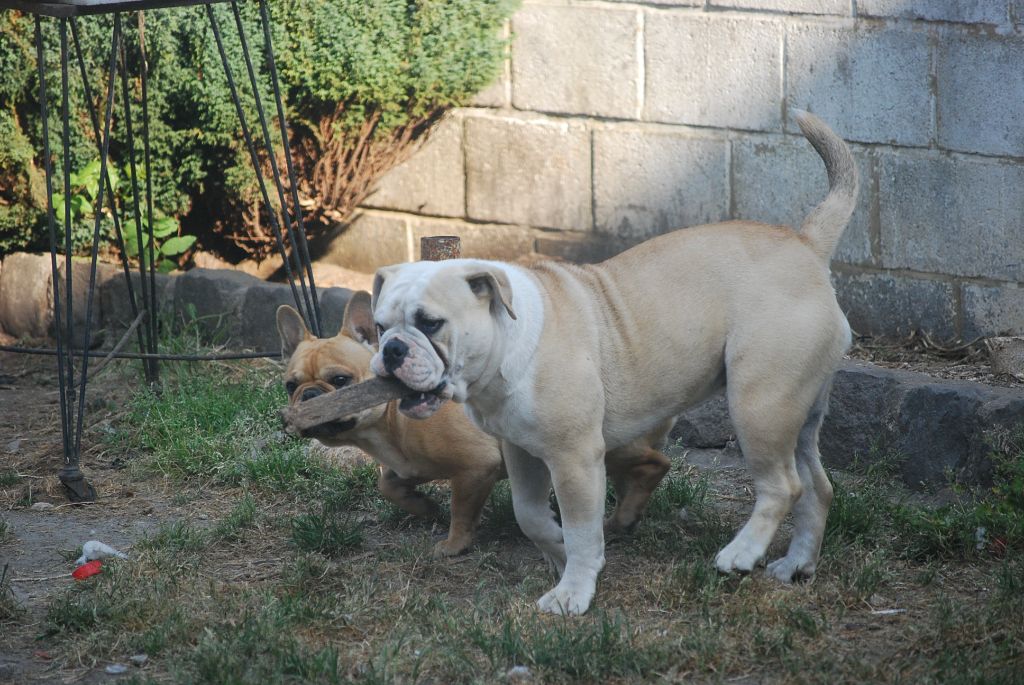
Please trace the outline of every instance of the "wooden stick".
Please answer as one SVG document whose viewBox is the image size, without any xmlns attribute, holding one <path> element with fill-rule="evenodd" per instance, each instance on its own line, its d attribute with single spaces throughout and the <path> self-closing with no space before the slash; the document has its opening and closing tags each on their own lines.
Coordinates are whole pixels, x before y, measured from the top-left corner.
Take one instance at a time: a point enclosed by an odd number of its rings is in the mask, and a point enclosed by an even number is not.
<svg viewBox="0 0 1024 685">
<path fill-rule="evenodd" d="M 295 434 L 326 423 L 340 420 L 355 413 L 386 402 L 417 394 L 396 379 L 375 377 L 361 383 L 328 393 L 279 410 L 287 432 Z M 431 236 L 421 238 L 421 255 L 424 260 L 436 261 L 460 257 L 461 242 L 458 236 Z"/>
<path fill-rule="evenodd" d="M 338 420 L 374 406 L 415 393 L 396 379 L 375 377 L 366 381 L 307 400 L 279 410 L 287 431 L 295 434 L 316 426 Z"/>
</svg>

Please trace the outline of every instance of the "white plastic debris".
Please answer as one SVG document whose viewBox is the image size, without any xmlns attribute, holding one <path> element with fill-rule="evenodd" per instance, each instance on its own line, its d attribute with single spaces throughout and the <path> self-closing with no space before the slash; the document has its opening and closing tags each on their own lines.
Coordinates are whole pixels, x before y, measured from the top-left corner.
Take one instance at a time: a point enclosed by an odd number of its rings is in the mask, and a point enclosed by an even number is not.
<svg viewBox="0 0 1024 685">
<path fill-rule="evenodd" d="M 981 551 L 985 548 L 986 540 L 987 530 L 984 526 L 980 526 L 976 529 L 975 534 L 976 550 Z"/>
<path fill-rule="evenodd" d="M 514 666 L 506 672 L 505 677 L 508 682 L 518 684 L 523 684 L 533 682 L 533 674 L 527 666 L 519 665 Z"/>
<path fill-rule="evenodd" d="M 105 672 L 112 675 L 117 675 L 125 673 L 128 671 L 128 667 L 126 665 L 119 663 L 109 664 L 105 669 Z"/>
<path fill-rule="evenodd" d="M 115 557 L 125 559 L 129 558 L 125 554 L 97 540 L 90 540 L 82 545 L 83 554 L 74 562 L 78 565 L 82 565 L 88 561 L 102 559 L 109 557 Z"/>
<path fill-rule="evenodd" d="M 146 663 L 148 659 L 148 655 L 144 653 L 139 653 L 141 654 L 136 654 L 130 657 L 129 660 L 132 664 L 138 667 L 142 666 Z"/>
</svg>

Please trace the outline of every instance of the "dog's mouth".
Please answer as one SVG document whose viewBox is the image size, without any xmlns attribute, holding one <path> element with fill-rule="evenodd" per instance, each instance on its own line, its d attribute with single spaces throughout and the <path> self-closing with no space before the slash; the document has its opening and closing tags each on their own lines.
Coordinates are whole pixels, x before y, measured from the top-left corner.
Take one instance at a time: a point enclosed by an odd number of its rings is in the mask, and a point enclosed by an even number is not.
<svg viewBox="0 0 1024 685">
<path fill-rule="evenodd" d="M 443 379 L 435 389 L 424 392 L 415 392 L 401 399 L 399 403 L 399 409 L 404 414 L 413 418 L 427 418 L 435 413 L 447 398 L 443 394 L 448 385 L 447 379 Z"/>
<path fill-rule="evenodd" d="M 329 422 L 313 427 L 302 432 L 302 437 L 323 439 L 332 437 L 351 430 L 357 425 L 357 419 L 353 418 L 342 420 Z"/>
</svg>

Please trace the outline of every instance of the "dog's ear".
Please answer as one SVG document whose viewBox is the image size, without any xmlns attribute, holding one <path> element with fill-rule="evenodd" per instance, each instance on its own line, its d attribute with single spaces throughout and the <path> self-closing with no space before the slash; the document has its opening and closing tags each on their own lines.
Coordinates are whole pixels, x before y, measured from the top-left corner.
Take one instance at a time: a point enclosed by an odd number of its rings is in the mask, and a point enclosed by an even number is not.
<svg viewBox="0 0 1024 685">
<path fill-rule="evenodd" d="M 375 275 L 371 301 L 371 310 L 375 309 L 384 283 L 388 275 L 398 267 L 398 265 L 393 265 L 379 268 Z"/>
<path fill-rule="evenodd" d="M 353 294 L 347 303 L 343 317 L 342 330 L 347 332 L 358 341 L 372 345 L 378 342 L 375 323 L 373 317 L 371 305 L 371 294 L 365 291 L 358 291 Z"/>
<path fill-rule="evenodd" d="M 313 337 L 308 330 L 299 312 L 288 305 L 281 305 L 278 309 L 276 315 L 277 325 L 281 341 L 282 358 L 286 360 L 291 357 L 298 345 L 302 342 Z"/>
<path fill-rule="evenodd" d="M 466 281 L 472 291 L 477 297 L 490 299 L 492 304 L 499 301 L 513 320 L 517 318 L 512 307 L 512 291 L 510 282 L 504 270 L 494 267 L 489 267 L 484 270 L 473 270 L 466 277 Z"/>
</svg>

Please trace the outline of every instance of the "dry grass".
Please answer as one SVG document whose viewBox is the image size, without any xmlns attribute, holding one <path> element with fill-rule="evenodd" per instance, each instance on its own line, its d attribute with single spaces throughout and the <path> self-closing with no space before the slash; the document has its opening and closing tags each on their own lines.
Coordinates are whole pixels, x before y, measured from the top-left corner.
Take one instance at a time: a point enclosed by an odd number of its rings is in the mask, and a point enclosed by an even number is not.
<svg viewBox="0 0 1024 685">
<path fill-rule="evenodd" d="M 187 683 L 494 682 L 516 679 L 525 666 L 534 682 L 908 682 L 1019 683 L 1024 654 L 1024 562 L 1019 538 L 997 540 L 1020 529 L 990 529 L 978 551 L 973 542 L 979 520 L 996 527 L 1024 514 L 1011 507 L 1006 519 L 985 518 L 972 503 L 936 510 L 907 505 L 905 494 L 885 484 L 884 472 L 842 476 L 818 575 L 812 583 L 784 587 L 756 573 L 748 577 L 721 577 L 710 562 L 750 509 L 749 485 L 739 471 L 721 467 L 698 473 L 674 447 L 674 467 L 635 535 L 611 540 L 594 607 L 585 617 L 569 619 L 540 615 L 532 603 L 554 583 L 537 551 L 515 528 L 507 485 L 502 483 L 486 509 L 478 542 L 466 556 L 434 561 L 431 547 L 446 526 L 412 520 L 378 497 L 372 466 L 342 470 L 277 433 L 272 410 L 283 398 L 272 369 L 240 366 L 172 374 L 162 398 L 137 394 L 101 445 L 106 459 L 123 458 L 140 497 L 170 503 L 187 512 L 134 546 L 131 561 L 110 563 L 105 573 L 52 595 L 34 632 L 67 670 L 98 667 L 143 651 L 150 660 L 133 674 L 134 681 Z M 447 490 L 433 486 L 442 501 Z"/>
</svg>

